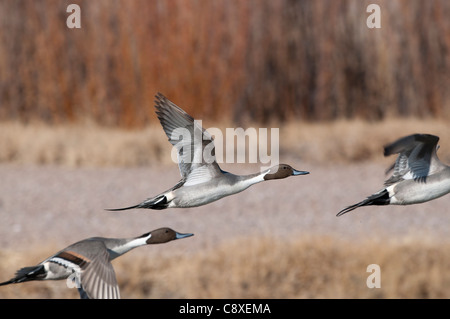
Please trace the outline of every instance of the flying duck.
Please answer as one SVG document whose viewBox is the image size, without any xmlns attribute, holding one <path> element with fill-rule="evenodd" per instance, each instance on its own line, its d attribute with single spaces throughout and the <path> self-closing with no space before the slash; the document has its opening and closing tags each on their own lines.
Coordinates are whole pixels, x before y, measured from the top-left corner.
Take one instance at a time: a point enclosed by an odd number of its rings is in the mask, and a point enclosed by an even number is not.
<svg viewBox="0 0 450 319">
<path fill-rule="evenodd" d="M 156 114 L 170 142 L 177 149 L 179 170 L 181 174 L 181 180 L 173 187 L 136 205 L 122 208 L 106 209 L 110 211 L 118 211 L 139 208 L 160 210 L 168 208 L 184 208 L 201 206 L 231 195 L 238 193 L 257 183 L 270 180 L 281 179 L 291 176 L 310 174 L 309 172 L 297 170 L 286 164 L 276 165 L 262 172 L 243 176 L 230 173 L 222 170 L 215 160 L 215 150 L 212 136 L 192 117 L 161 94 L 157 93 L 155 102 Z M 189 138 L 179 139 L 180 135 Z"/>
<path fill-rule="evenodd" d="M 82 240 L 67 247 L 41 262 L 37 266 L 25 267 L 18 270 L 13 278 L 7 281 L 0 283 L 0 286 L 37 280 L 60 280 L 67 279 L 68 285 L 76 285 L 81 299 L 119 299 L 120 295 L 119 288 L 111 261 L 137 247 L 149 244 L 158 244 L 193 236 L 193 234 L 181 234 L 169 228 L 160 228 L 134 238 L 111 238 L 95 237 Z"/>
<path fill-rule="evenodd" d="M 450 167 L 442 163 L 437 156 L 437 153 L 439 137 L 427 134 L 414 134 L 399 139 L 391 144 L 384 147 L 384 155 L 387 156 L 394 154 L 399 154 L 395 162 L 385 173 L 393 171 L 392 176 L 384 182 L 385 188 L 356 204 L 347 207 L 339 212 L 336 216 L 340 216 L 353 210 L 359 207 L 373 205 L 408 205 L 426 202 L 450 193 Z"/>
</svg>

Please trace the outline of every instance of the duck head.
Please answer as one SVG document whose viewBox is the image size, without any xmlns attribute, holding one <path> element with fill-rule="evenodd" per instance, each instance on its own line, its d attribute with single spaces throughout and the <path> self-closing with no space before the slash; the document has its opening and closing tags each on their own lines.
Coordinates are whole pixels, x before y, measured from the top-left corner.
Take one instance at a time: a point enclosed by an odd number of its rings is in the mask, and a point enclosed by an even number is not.
<svg viewBox="0 0 450 319">
<path fill-rule="evenodd" d="M 293 168 L 289 165 L 285 164 L 280 164 L 270 168 L 266 174 L 264 176 L 264 180 L 281 179 L 291 176 L 304 175 L 309 174 L 309 172 L 305 171 L 300 171 Z"/>
<path fill-rule="evenodd" d="M 170 228 L 164 227 L 165 228 L 160 228 L 152 231 L 149 233 L 143 235 L 140 237 L 149 237 L 146 241 L 147 244 L 154 244 L 165 243 L 173 240 L 185 238 L 193 236 L 195 234 L 187 233 L 185 234 L 177 232 Z"/>
</svg>

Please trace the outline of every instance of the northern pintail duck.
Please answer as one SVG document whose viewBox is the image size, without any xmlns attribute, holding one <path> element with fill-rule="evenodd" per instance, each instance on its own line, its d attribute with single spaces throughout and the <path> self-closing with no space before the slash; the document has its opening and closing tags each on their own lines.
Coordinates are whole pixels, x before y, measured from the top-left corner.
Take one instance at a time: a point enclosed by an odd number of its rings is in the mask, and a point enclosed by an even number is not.
<svg viewBox="0 0 450 319">
<path fill-rule="evenodd" d="M 234 174 L 221 170 L 215 159 L 215 151 L 212 136 L 192 117 L 161 94 L 156 95 L 155 107 L 158 118 L 171 144 L 176 147 L 178 154 L 178 164 L 182 179 L 172 188 L 154 197 L 149 198 L 139 204 L 125 208 L 107 209 L 111 211 L 115 211 L 139 208 L 158 209 L 195 207 L 207 204 L 227 196 L 238 193 L 257 183 L 269 180 L 285 178 L 291 176 L 310 174 L 309 172 L 296 170 L 287 164 L 277 165 L 260 173 L 242 176 Z M 183 132 L 188 132 L 190 137 L 188 141 L 178 139 Z M 206 159 L 205 155 L 210 155 Z"/>
<path fill-rule="evenodd" d="M 73 244 L 53 255 L 35 266 L 27 267 L 22 268 L 16 272 L 15 277 L 6 282 L 0 283 L 0 286 L 16 283 L 38 280 L 61 280 L 70 278 L 72 283 L 76 283 L 81 299 L 120 299 L 119 288 L 111 261 L 116 258 L 137 247 L 149 244 L 156 244 L 165 243 L 174 240 L 193 236 L 193 234 L 181 234 L 169 228 L 160 228 L 135 238 L 123 238 L 125 239 L 96 237 L 86 239 Z"/>
<path fill-rule="evenodd" d="M 394 171 L 392 176 L 383 183 L 386 187 L 362 201 L 356 204 L 350 206 L 340 211 L 337 215 L 338 217 L 359 207 L 371 205 L 406 205 L 426 202 L 450 193 L 450 167 L 442 163 L 438 158 L 436 152 L 439 147 L 438 145 L 439 137 L 427 134 L 416 134 L 404 137 L 384 147 L 384 155 L 387 156 L 394 154 L 399 154 L 395 162 L 386 172 Z"/>
</svg>

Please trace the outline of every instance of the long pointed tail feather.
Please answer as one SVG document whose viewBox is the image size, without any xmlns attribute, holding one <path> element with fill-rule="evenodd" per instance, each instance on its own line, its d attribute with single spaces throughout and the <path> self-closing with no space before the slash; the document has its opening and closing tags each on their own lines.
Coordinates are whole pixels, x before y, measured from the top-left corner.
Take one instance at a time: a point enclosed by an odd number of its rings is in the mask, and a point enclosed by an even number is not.
<svg viewBox="0 0 450 319">
<path fill-rule="evenodd" d="M 340 211 L 336 216 L 338 217 L 343 215 L 359 207 L 365 206 L 376 205 L 387 205 L 390 203 L 390 199 L 389 192 L 385 189 L 383 189 L 383 190 L 377 193 L 370 196 L 364 200 L 356 204 L 347 207 Z"/>
<path fill-rule="evenodd" d="M 43 265 L 39 265 L 37 266 L 25 267 L 20 269 L 16 272 L 15 277 L 7 281 L 0 283 L 0 286 L 8 285 L 9 284 L 27 282 L 25 281 L 39 280 L 43 279 L 45 277 L 46 273 L 45 269 Z"/>
<path fill-rule="evenodd" d="M 165 195 L 160 195 L 153 198 L 147 200 L 139 204 L 123 208 L 107 209 L 105 210 L 112 211 L 120 211 L 132 209 L 137 208 L 145 208 L 149 209 L 160 210 L 164 209 L 168 207 L 168 203 L 167 198 Z"/>
<path fill-rule="evenodd" d="M 106 209 L 104 210 L 111 211 L 120 211 L 127 210 L 131 209 L 140 208 L 140 204 L 136 205 L 130 206 L 129 207 L 117 208 Z"/>
<path fill-rule="evenodd" d="M 0 286 L 8 285 L 9 284 L 15 283 L 17 282 L 13 280 L 15 279 L 13 279 L 3 282 L 0 283 Z"/>
</svg>

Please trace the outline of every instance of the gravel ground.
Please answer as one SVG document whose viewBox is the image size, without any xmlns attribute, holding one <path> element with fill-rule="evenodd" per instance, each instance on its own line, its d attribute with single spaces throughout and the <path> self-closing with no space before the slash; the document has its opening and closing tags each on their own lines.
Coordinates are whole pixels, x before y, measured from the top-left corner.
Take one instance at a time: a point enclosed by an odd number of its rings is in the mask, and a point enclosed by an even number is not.
<svg viewBox="0 0 450 319">
<path fill-rule="evenodd" d="M 328 235 L 351 240 L 374 239 L 381 241 L 415 239 L 447 241 L 450 227 L 449 195 L 425 204 L 405 206 L 364 207 L 339 218 L 335 216 L 339 210 L 362 199 L 380 189 L 385 178 L 383 174 L 385 165 L 368 163 L 326 166 L 307 163 L 292 163 L 295 168 L 311 171 L 310 175 L 296 177 L 257 184 L 243 192 L 202 207 L 187 209 L 172 209 L 157 211 L 143 209 L 120 212 L 107 212 L 103 208 L 114 208 L 132 205 L 169 188 L 180 179 L 176 165 L 157 167 L 125 168 L 83 168 L 77 169 L 52 166 L 21 166 L 6 164 L 0 165 L 1 184 L 0 189 L 0 243 L 4 250 L 27 250 L 39 246 L 50 245 L 62 248 L 78 240 L 94 236 L 117 237 L 133 237 L 165 225 L 181 232 L 193 232 L 196 236 L 171 245 L 171 252 L 185 252 L 214 247 L 217 243 L 244 236 L 271 236 Z M 231 165 L 223 169 L 239 173 L 252 173 L 256 168 Z M 158 248 L 157 253 L 168 249 Z"/>
</svg>

